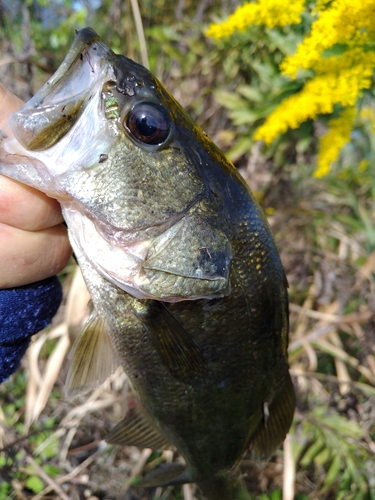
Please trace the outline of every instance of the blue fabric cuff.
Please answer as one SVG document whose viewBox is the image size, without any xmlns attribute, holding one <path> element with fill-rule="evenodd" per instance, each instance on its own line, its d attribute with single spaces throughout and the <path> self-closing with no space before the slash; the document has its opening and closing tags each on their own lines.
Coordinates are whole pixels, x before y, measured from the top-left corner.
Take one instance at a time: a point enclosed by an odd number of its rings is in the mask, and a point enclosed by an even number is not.
<svg viewBox="0 0 375 500">
<path fill-rule="evenodd" d="M 0 383 L 6 379 L 18 368 L 20 361 L 26 350 L 30 342 L 30 337 L 47 326 L 51 321 L 58 309 L 62 300 L 62 288 L 58 278 L 55 276 L 41 281 L 20 287 L 0 290 Z"/>
</svg>

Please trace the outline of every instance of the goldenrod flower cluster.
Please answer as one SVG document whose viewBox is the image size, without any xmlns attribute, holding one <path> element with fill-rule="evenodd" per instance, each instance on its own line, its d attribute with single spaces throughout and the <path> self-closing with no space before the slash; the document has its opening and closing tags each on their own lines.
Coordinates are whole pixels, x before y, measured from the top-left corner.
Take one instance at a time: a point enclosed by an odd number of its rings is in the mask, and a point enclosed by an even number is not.
<svg viewBox="0 0 375 500">
<path fill-rule="evenodd" d="M 249 25 L 265 25 L 269 28 L 273 28 L 277 26 L 287 26 L 287 25 L 300 22 L 300 16 L 304 9 L 304 0 L 296 0 L 289 2 L 285 2 L 285 0 L 260 0 L 257 2 L 252 2 L 246 3 L 238 8 L 228 19 L 221 23 L 210 25 L 206 33 L 207 36 L 217 39 L 230 36 L 237 31 L 244 31 Z"/>
<path fill-rule="evenodd" d="M 321 73 L 321 67 L 323 52 L 338 44 L 343 44 L 347 45 L 348 50 L 362 48 L 367 44 L 374 42 L 375 32 L 375 4 L 374 0 L 334 0 L 330 7 L 326 8 L 323 4 L 322 9 L 327 9 L 319 11 L 319 16 L 312 26 L 311 33 L 298 47 L 296 54 L 285 59 L 281 65 L 282 72 L 295 78 L 299 69 L 306 69 L 311 68 Z"/>
<path fill-rule="evenodd" d="M 320 145 L 320 151 L 318 159 L 318 167 L 314 174 L 317 177 L 323 177 L 329 173 L 332 162 L 337 160 L 338 153 L 341 149 L 350 139 L 351 132 L 356 116 L 356 107 L 350 107 L 345 109 L 340 117 L 330 120 L 329 125 L 329 130 L 327 134 L 321 138 Z"/>
<path fill-rule="evenodd" d="M 357 50 L 358 57 L 351 67 L 343 63 L 342 59 L 339 63 L 334 57 L 331 63 L 332 70 L 316 76 L 306 83 L 302 91 L 284 100 L 258 129 L 254 137 L 256 139 L 263 139 L 266 143 L 270 143 L 280 134 L 291 128 L 295 128 L 308 119 L 316 119 L 319 114 L 329 114 L 333 112 L 335 104 L 340 104 L 345 107 L 355 105 L 361 90 L 368 88 L 373 84 L 372 75 L 375 64 L 375 53 L 367 54 Z"/>
<path fill-rule="evenodd" d="M 315 175 L 320 176 L 329 171 L 328 163 L 337 160 L 341 148 L 350 138 L 350 131 L 348 127 L 353 125 L 355 115 L 353 109 L 364 90 L 374 86 L 375 52 L 374 48 L 375 38 L 375 0 L 317 0 L 315 7 L 316 19 L 312 25 L 310 34 L 304 38 L 294 55 L 285 58 L 280 68 L 283 73 L 293 79 L 299 76 L 306 77 L 304 70 L 313 70 L 313 76 L 305 84 L 302 90 L 286 99 L 271 113 L 262 126 L 258 128 L 254 138 L 270 143 L 280 134 L 291 128 L 296 128 L 307 119 L 315 119 L 321 114 L 331 114 L 337 106 L 345 109 L 340 118 L 331 120 L 329 133 L 322 139 L 320 153 L 318 161 L 319 165 Z M 261 0 L 257 3 L 246 4 L 238 9 L 228 20 L 232 20 L 230 26 L 238 26 L 237 14 L 246 7 L 255 12 L 256 7 L 262 11 L 261 21 L 250 16 L 241 26 L 263 23 L 270 27 L 269 19 L 273 14 L 276 1 Z M 229 28 L 224 28 L 225 24 L 210 28 L 217 38 L 232 32 Z M 304 6 L 299 2 L 289 2 L 296 5 L 295 16 L 301 14 Z M 274 26 L 286 25 L 279 22 L 280 17 L 276 14 Z M 296 23 L 294 16 L 288 23 Z M 220 36 L 219 26 L 223 28 Z M 284 9 L 289 9 L 285 2 Z"/>
</svg>

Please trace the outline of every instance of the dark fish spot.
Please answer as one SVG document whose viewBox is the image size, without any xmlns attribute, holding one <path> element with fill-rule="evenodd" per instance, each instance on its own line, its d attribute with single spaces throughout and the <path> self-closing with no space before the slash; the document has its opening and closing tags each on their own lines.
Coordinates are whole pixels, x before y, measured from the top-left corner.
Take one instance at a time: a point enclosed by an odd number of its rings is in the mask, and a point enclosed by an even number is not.
<svg viewBox="0 0 375 500">
<path fill-rule="evenodd" d="M 66 105 L 64 105 L 61 111 L 64 112 Z M 64 114 L 64 116 L 65 116 L 65 115 Z"/>
<path fill-rule="evenodd" d="M 99 163 L 103 163 L 104 162 L 108 159 L 108 155 L 106 154 L 100 154 L 99 161 Z"/>
<path fill-rule="evenodd" d="M 213 275 L 217 274 L 221 275 L 227 269 L 228 261 L 228 256 L 226 252 L 220 251 L 211 251 L 205 247 L 200 247 L 200 252 L 198 256 L 198 266 L 205 274 L 209 275 Z"/>
<path fill-rule="evenodd" d="M 70 115 L 68 115 L 67 119 L 68 117 L 68 121 L 73 121 L 73 117 Z"/>
<path fill-rule="evenodd" d="M 66 114 L 63 114 L 64 119 L 66 116 Z"/>
<path fill-rule="evenodd" d="M 81 52 L 80 57 L 81 62 L 83 60 L 83 56 Z"/>
<path fill-rule="evenodd" d="M 116 90 L 121 93 L 130 97 L 134 96 L 135 95 L 135 91 L 133 86 L 127 85 L 124 86 L 120 84 L 119 83 L 116 87 Z"/>
</svg>

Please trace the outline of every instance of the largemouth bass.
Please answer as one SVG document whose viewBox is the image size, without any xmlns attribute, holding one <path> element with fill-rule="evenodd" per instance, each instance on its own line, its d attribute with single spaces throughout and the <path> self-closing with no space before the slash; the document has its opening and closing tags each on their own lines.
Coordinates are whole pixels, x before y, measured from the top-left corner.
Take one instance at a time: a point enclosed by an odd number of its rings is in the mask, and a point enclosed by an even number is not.
<svg viewBox="0 0 375 500">
<path fill-rule="evenodd" d="M 250 447 L 255 459 L 269 457 L 283 441 L 293 418 L 295 399 L 287 363 L 288 325 L 288 304 L 286 279 L 267 221 L 239 173 L 150 72 L 126 57 L 114 53 L 102 43 L 93 29 L 85 28 L 77 33 L 71 49 L 58 70 L 31 100 L 11 116 L 0 138 L 0 172 L 42 191 L 60 201 L 72 245 L 92 298 L 94 311 L 74 345 L 67 385 L 71 394 L 103 381 L 120 361 L 128 376 L 139 403 L 110 433 L 108 442 L 160 449 L 175 447 L 185 459 L 186 466 L 157 471 L 143 481 L 145 485 L 197 482 L 209 498 L 232 498 L 226 477 Z"/>
</svg>

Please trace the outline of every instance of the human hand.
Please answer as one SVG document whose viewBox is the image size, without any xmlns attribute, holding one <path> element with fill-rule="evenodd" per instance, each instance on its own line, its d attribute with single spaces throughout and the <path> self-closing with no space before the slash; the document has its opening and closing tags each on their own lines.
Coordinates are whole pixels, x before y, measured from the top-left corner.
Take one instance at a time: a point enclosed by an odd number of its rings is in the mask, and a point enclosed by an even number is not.
<svg viewBox="0 0 375 500">
<path fill-rule="evenodd" d="M 71 250 L 67 235 L 66 227 L 62 224 L 63 220 L 59 203 L 55 200 L 36 190 L 4 176 L 0 175 L 0 289 L 20 286 L 35 282 L 54 275 L 61 271 L 66 266 L 71 254 Z M 6 124 L 9 115 L 21 107 L 22 101 L 0 84 L 0 129 Z"/>
</svg>

